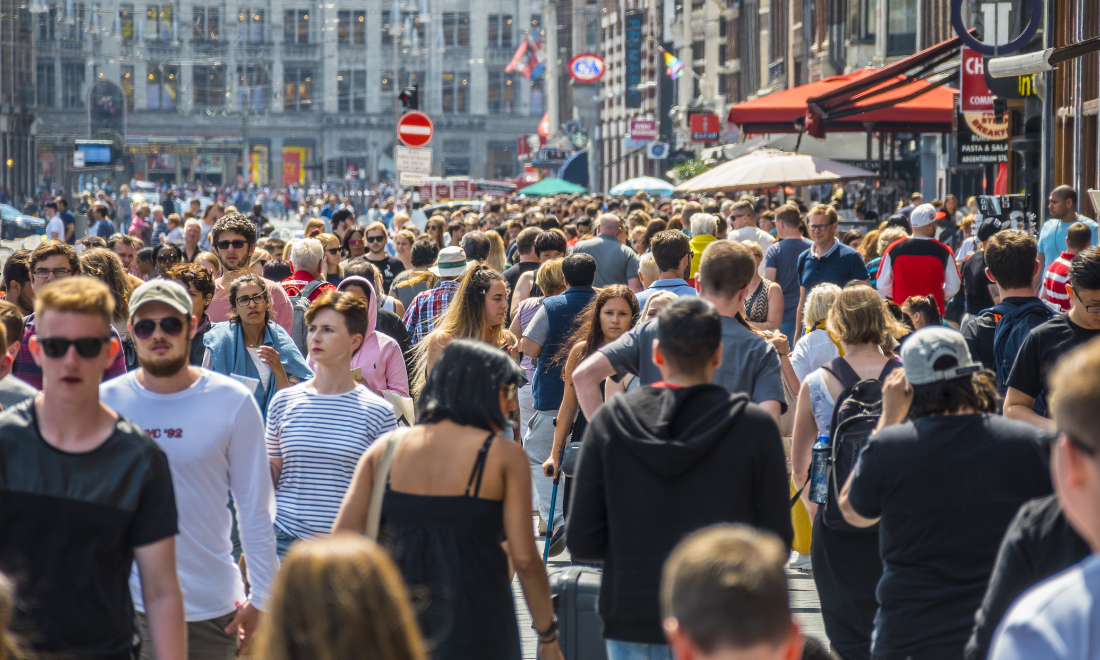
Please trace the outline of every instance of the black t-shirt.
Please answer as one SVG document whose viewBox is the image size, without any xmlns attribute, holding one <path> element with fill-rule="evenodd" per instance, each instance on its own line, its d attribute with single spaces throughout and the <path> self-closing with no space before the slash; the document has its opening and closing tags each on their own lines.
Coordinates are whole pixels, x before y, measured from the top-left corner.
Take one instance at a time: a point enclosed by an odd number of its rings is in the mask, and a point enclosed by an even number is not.
<svg viewBox="0 0 1100 660">
<path fill-rule="evenodd" d="M 511 303 L 519 278 L 524 272 L 537 271 L 540 265 L 538 262 L 519 262 L 505 270 L 502 274 L 508 284 L 509 288 L 508 294 L 509 310 L 511 309 Z M 533 282 L 532 288 L 538 287 Z M 536 295 L 532 292 L 531 297 Z"/>
<path fill-rule="evenodd" d="M 34 651 L 106 658 L 129 658 L 135 644 L 134 611 L 128 582 L 135 549 L 177 534 L 177 513 L 167 456 L 140 428 L 120 416 L 114 433 L 97 449 L 81 454 L 66 453 L 49 445 L 40 434 L 32 399 L 0 413 L 0 570 L 14 580 L 17 606 L 11 627 Z"/>
<path fill-rule="evenodd" d="M 374 266 L 380 270 L 382 276 L 384 292 L 388 294 L 393 280 L 397 275 L 405 270 L 403 263 L 397 258 L 386 255 L 384 259 L 376 261 L 368 257 L 368 259 Z"/>
<path fill-rule="evenodd" d="M 972 358 L 980 361 L 985 368 L 995 372 L 996 369 L 993 350 L 996 327 L 1000 317 L 989 314 L 978 314 L 969 319 L 962 329 L 962 333 L 967 343 Z M 1017 306 L 1036 300 L 1036 297 L 1008 297 L 1001 300 L 1001 305 L 1009 304 Z"/>
<path fill-rule="evenodd" d="M 978 249 L 965 259 L 960 270 L 963 290 L 965 298 L 965 312 L 971 315 L 977 315 L 983 310 L 993 306 L 994 302 L 990 290 L 991 282 L 985 272 L 984 252 Z"/>
<path fill-rule="evenodd" d="M 870 438 L 854 468 L 849 497 L 854 511 L 867 518 L 879 517 L 880 549 L 884 570 L 876 592 L 879 603 L 872 652 L 875 657 L 961 657 L 992 571 L 1002 537 L 1022 503 L 1051 493 L 1051 483 L 1045 457 L 1037 441 L 1039 430 L 1031 425 L 990 414 L 929 416 L 884 429 Z"/>
<path fill-rule="evenodd" d="M 1049 407 L 1047 400 L 1048 384 L 1047 380 L 1060 357 L 1074 348 L 1100 335 L 1100 330 L 1093 330 L 1081 327 L 1071 322 L 1066 312 L 1032 329 L 1022 344 L 1007 381 L 1008 386 L 1036 399 L 1036 411 L 1043 415 Z"/>
</svg>

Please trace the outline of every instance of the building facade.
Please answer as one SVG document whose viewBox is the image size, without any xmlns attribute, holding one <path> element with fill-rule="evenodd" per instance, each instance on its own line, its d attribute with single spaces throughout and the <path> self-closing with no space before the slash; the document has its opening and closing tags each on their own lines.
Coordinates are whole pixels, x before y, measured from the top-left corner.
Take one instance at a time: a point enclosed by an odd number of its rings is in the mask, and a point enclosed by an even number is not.
<svg viewBox="0 0 1100 660">
<path fill-rule="evenodd" d="M 539 7 L 528 0 L 426 0 L 404 4 L 373 0 L 361 5 L 342 1 L 318 4 L 288 0 L 236 4 L 183 0 L 91 3 L 68 0 L 63 4 L 42 5 L 31 26 L 37 40 L 34 74 L 35 105 L 40 117 L 37 173 L 40 182 L 70 178 L 72 153 L 76 139 L 111 140 L 122 159 L 102 169 L 105 177 L 174 181 L 204 179 L 214 183 L 248 181 L 286 183 L 343 179 L 351 175 L 370 180 L 391 177 L 397 93 L 413 83 L 419 86 L 419 107 L 434 120 L 433 174 L 499 178 L 516 176 L 516 137 L 529 132 L 546 110 L 542 83 L 504 72 L 520 41 L 541 30 Z"/>
<path fill-rule="evenodd" d="M 21 209 L 25 198 L 33 194 L 35 183 L 34 161 L 36 124 L 35 126 L 33 52 L 34 45 L 31 15 L 19 0 L 0 0 L 0 194 L 13 205 Z"/>
</svg>

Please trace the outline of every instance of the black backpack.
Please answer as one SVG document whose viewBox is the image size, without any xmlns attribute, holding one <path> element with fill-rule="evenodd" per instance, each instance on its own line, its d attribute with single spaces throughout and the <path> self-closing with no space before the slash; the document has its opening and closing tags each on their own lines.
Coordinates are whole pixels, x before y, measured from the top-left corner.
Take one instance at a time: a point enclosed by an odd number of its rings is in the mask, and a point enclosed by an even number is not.
<svg viewBox="0 0 1100 660">
<path fill-rule="evenodd" d="M 1002 303 L 990 309 L 996 324 L 993 346 L 994 363 L 998 386 L 1005 387 L 1015 359 L 1021 348 L 1024 340 L 1033 328 L 1055 317 L 1057 313 L 1044 302 L 1036 298 L 1013 308 L 1011 303 Z"/>
<path fill-rule="evenodd" d="M 839 381 L 844 389 L 837 399 L 831 416 L 830 437 L 830 453 L 827 470 L 828 498 L 822 509 L 822 522 L 831 529 L 848 532 L 877 533 L 877 526 L 861 528 L 850 525 L 843 517 L 838 505 L 839 495 L 850 475 L 863 448 L 867 443 L 877 424 L 882 412 L 882 388 L 884 379 L 901 364 L 896 360 L 890 360 L 883 368 L 877 379 L 862 380 L 842 356 L 821 367 Z"/>
</svg>

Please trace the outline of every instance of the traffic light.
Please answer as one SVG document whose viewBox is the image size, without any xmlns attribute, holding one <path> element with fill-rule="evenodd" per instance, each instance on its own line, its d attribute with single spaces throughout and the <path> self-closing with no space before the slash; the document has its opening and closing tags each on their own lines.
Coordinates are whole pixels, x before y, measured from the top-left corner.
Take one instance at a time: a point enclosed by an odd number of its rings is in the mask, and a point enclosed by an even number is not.
<svg viewBox="0 0 1100 660">
<path fill-rule="evenodd" d="M 400 93 L 399 98 L 403 108 L 406 112 L 411 111 L 418 110 L 418 84 L 414 84 L 410 87 L 404 88 Z"/>
</svg>

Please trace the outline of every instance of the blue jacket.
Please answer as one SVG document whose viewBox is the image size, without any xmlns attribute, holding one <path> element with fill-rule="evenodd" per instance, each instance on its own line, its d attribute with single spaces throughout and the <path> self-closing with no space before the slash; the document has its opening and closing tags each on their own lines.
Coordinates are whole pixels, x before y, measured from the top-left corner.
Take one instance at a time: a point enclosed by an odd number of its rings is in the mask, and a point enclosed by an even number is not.
<svg viewBox="0 0 1100 660">
<path fill-rule="evenodd" d="M 203 337 L 203 342 L 211 355 L 211 370 L 230 376 L 243 376 L 259 381 L 259 373 L 246 347 L 246 343 L 239 323 L 227 321 L 213 324 Z M 289 376 L 294 376 L 304 380 L 315 376 L 290 336 L 281 326 L 272 321 L 268 321 L 265 328 L 263 344 L 274 347 L 279 353 L 281 362 Z M 273 375 L 268 381 L 267 388 L 263 387 L 262 382 L 258 382 L 254 391 L 254 395 L 265 419 L 267 404 L 276 391 L 276 380 Z"/>
<path fill-rule="evenodd" d="M 562 378 L 563 363 L 552 364 L 556 355 L 578 325 L 580 314 L 595 295 L 595 290 L 591 287 L 571 287 L 560 295 L 544 298 L 542 303 L 548 318 L 549 330 L 536 364 L 536 368 L 532 382 L 532 390 L 535 410 L 556 410 L 560 407 L 564 393 L 564 382 Z"/>
</svg>

